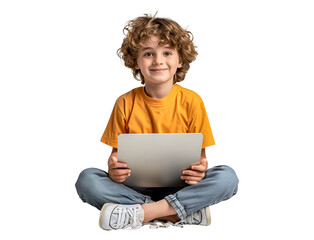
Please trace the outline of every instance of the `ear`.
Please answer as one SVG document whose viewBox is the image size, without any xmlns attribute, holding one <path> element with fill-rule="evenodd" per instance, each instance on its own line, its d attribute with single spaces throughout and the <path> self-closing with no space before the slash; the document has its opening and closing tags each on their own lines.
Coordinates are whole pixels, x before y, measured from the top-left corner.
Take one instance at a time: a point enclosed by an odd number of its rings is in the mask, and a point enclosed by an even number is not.
<svg viewBox="0 0 314 240">
<path fill-rule="evenodd" d="M 177 68 L 182 68 L 182 60 L 180 56 L 179 57 L 179 62 Z"/>
</svg>

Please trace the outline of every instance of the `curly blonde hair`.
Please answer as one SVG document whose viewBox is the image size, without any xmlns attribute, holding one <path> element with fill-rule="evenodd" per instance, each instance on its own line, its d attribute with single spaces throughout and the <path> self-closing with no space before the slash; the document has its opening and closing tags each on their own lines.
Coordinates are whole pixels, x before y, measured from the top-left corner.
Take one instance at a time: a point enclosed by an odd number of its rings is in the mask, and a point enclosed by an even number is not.
<svg viewBox="0 0 314 240">
<path fill-rule="evenodd" d="M 193 36 L 191 32 L 183 29 L 179 24 L 172 20 L 167 18 L 158 18 L 146 14 L 143 16 L 129 21 L 126 25 L 123 30 L 125 37 L 121 46 L 117 51 L 118 56 L 123 59 L 125 66 L 131 69 L 135 79 L 140 80 L 143 85 L 145 83 L 144 78 L 140 70 L 135 68 L 137 65 L 137 60 L 139 48 L 142 46 L 144 41 L 152 36 L 158 36 L 160 40 L 159 45 L 163 46 L 167 44 L 176 49 L 183 67 L 177 69 L 177 71 L 174 77 L 174 83 L 179 82 L 184 80 L 186 74 L 190 67 L 190 63 L 195 60 L 197 53 L 195 45 L 193 43 Z"/>
</svg>

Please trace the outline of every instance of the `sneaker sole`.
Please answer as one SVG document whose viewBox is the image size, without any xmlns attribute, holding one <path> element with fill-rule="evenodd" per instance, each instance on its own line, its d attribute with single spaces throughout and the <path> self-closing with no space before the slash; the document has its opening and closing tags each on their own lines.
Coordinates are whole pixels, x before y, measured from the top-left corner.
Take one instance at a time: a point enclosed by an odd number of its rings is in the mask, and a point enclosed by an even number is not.
<svg viewBox="0 0 314 240">
<path fill-rule="evenodd" d="M 102 224 L 102 220 L 105 212 L 107 208 L 111 205 L 115 205 L 112 203 L 108 203 L 104 204 L 100 212 L 99 223 L 100 228 L 107 230 L 104 228 L 103 228 Z"/>
<path fill-rule="evenodd" d="M 211 223 L 211 218 L 210 209 L 208 205 L 205 209 L 206 217 L 207 221 L 207 225 L 208 227 Z"/>
</svg>

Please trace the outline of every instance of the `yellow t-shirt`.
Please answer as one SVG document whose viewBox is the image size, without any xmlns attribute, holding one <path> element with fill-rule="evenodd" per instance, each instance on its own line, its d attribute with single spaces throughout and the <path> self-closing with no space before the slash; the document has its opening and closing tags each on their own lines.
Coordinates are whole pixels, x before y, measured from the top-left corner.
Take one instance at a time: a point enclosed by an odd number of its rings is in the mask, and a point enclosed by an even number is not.
<svg viewBox="0 0 314 240">
<path fill-rule="evenodd" d="M 122 95 L 117 99 L 110 118 L 104 133 L 101 139 L 102 142 L 113 147 L 117 148 L 118 144 L 118 135 L 124 133 L 203 133 L 203 141 L 202 148 L 215 144 L 211 129 L 204 104 L 199 95 L 192 91 L 175 84 L 170 94 L 161 99 L 154 99 L 147 96 L 143 87 L 136 88 Z"/>
</svg>

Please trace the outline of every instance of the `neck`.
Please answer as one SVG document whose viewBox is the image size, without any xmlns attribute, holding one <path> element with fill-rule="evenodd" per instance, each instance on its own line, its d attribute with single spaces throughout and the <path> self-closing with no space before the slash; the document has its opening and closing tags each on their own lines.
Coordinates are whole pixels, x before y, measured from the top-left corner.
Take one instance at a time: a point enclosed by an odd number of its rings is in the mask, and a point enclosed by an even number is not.
<svg viewBox="0 0 314 240">
<path fill-rule="evenodd" d="M 144 88 L 147 95 L 152 98 L 157 99 L 161 99 L 165 97 L 171 93 L 173 86 L 173 84 L 170 80 L 168 84 L 159 84 L 161 85 L 155 84 L 145 84 L 145 88 Z"/>
</svg>

